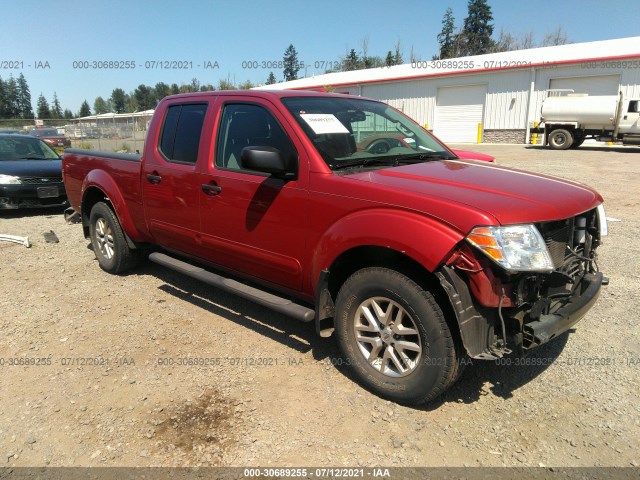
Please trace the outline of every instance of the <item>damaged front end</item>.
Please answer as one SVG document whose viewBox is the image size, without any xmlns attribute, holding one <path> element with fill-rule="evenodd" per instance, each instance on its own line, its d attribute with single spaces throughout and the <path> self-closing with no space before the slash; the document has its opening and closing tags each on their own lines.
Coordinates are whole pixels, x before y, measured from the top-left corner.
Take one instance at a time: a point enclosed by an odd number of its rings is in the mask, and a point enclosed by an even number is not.
<svg viewBox="0 0 640 480">
<path fill-rule="evenodd" d="M 469 356 L 482 359 L 496 359 L 515 350 L 520 354 L 547 342 L 566 331 L 581 319 L 597 300 L 602 285 L 609 282 L 599 271 L 597 263 L 597 249 L 607 232 L 604 208 L 600 207 L 568 219 L 518 226 L 494 227 L 478 227 L 469 234 L 466 242 L 462 242 L 437 273 L 441 284 L 449 296 L 460 327 L 462 340 Z"/>
</svg>

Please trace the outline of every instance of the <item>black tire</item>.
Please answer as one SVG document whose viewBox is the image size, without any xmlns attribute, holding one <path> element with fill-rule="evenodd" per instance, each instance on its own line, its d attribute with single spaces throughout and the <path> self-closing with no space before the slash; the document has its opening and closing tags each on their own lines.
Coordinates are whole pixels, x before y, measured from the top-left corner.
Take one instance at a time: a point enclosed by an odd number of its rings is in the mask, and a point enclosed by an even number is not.
<svg viewBox="0 0 640 480">
<path fill-rule="evenodd" d="M 130 248 L 128 244 L 120 224 L 113 210 L 105 202 L 98 202 L 92 208 L 90 214 L 90 237 L 94 252 L 101 268 L 108 273 L 117 274 L 124 272 L 136 266 L 139 260 L 138 251 Z"/>
<path fill-rule="evenodd" d="M 556 150 L 565 150 L 571 147 L 574 142 L 574 138 L 572 133 L 565 129 L 555 129 L 550 133 L 548 142 L 551 147 Z"/>
<path fill-rule="evenodd" d="M 574 140 L 574 141 L 570 148 L 572 149 L 576 149 L 584 143 L 585 139 L 584 137 L 576 137 Z"/>
<path fill-rule="evenodd" d="M 402 404 L 415 405 L 433 400 L 453 384 L 461 372 L 455 343 L 442 310 L 430 292 L 426 291 L 405 275 L 386 268 L 373 267 L 359 270 L 346 280 L 337 295 L 335 323 L 338 342 L 348 364 L 360 383 L 375 394 Z M 381 314 L 371 316 L 371 311 L 385 312 L 392 320 Z M 421 350 L 418 354 L 414 348 L 419 345 Z M 403 317 L 397 315 L 403 309 Z"/>
</svg>

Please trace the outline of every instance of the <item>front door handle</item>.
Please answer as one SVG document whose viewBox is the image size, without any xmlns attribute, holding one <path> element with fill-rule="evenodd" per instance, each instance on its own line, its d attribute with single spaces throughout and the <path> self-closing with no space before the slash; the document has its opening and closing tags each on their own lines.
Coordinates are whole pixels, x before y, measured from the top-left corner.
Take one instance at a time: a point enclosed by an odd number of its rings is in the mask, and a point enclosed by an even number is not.
<svg viewBox="0 0 640 480">
<path fill-rule="evenodd" d="M 216 195 L 220 193 L 222 189 L 220 186 L 216 185 L 206 184 L 202 184 L 202 190 L 209 195 Z"/>
<path fill-rule="evenodd" d="M 153 174 L 147 174 L 146 176 L 149 181 L 153 184 L 158 184 L 161 180 L 162 178 L 159 174 L 158 176 L 158 172 L 153 172 Z"/>
</svg>

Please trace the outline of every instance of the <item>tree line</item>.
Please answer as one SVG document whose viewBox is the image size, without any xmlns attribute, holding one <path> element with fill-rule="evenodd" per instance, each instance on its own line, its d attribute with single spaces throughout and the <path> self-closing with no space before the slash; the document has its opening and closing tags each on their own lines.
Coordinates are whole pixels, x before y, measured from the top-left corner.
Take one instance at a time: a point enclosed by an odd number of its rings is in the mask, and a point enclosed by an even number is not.
<svg viewBox="0 0 640 480">
<path fill-rule="evenodd" d="M 202 83 L 194 77 L 189 83 L 182 84 L 159 82 L 154 85 L 141 84 L 128 94 L 121 88 L 114 88 L 109 96 L 98 96 L 91 105 L 85 99 L 76 115 L 68 109 L 63 110 L 55 92 L 50 103 L 41 92 L 37 100 L 35 116 L 32 108 L 31 95 L 27 81 L 22 73 L 15 79 L 11 74 L 5 82 L 0 76 L 0 118 L 7 119 L 67 119 L 105 113 L 131 113 L 155 108 L 159 101 L 166 96 L 174 94 L 215 90 L 250 89 L 257 85 L 250 81 L 237 83 L 230 76 L 219 80 L 217 84 Z M 546 46 L 566 44 L 568 40 L 562 27 L 557 27 L 552 33 L 547 33 L 539 43 L 535 42 L 533 31 L 517 37 L 502 28 L 497 39 L 493 38 L 494 29 L 492 9 L 487 0 L 468 0 L 467 13 L 461 26 L 457 27 L 452 8 L 447 8 L 442 21 L 442 28 L 437 37 L 439 53 L 431 58 L 437 60 Z M 359 51 L 352 47 L 333 62 L 329 62 L 323 73 L 348 71 L 404 64 L 405 60 L 399 39 L 384 55 L 371 54 L 369 50 L 369 38 L 365 37 L 361 42 Z M 282 81 L 296 80 L 301 70 L 309 67 L 300 62 L 296 47 L 292 43 L 284 50 L 282 66 Z M 267 85 L 279 83 L 277 76 L 271 71 L 265 81 Z M 411 48 L 407 61 L 412 62 L 420 60 Z"/>
</svg>

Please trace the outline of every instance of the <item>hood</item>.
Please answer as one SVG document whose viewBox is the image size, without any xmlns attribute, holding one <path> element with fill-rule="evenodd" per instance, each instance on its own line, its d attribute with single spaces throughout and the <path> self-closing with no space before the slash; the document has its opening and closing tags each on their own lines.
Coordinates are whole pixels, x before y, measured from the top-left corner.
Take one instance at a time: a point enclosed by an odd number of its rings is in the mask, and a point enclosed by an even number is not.
<svg viewBox="0 0 640 480">
<path fill-rule="evenodd" d="M 400 198 L 404 192 L 419 194 L 419 203 L 414 208 L 450 222 L 446 204 L 463 205 L 480 213 L 491 216 L 503 225 L 510 224 L 529 223 L 565 219 L 594 208 L 603 201 L 599 194 L 587 186 L 558 178 L 494 165 L 489 163 L 458 160 L 447 160 L 422 163 L 353 174 L 347 176 L 355 180 L 372 183 L 385 188 L 390 193 L 395 193 L 392 198 Z"/>
<path fill-rule="evenodd" d="M 62 168 L 60 159 L 56 159 L 54 160 L 30 160 L 8 161 L 0 161 L 0 174 L 17 176 L 20 177 L 35 177 L 39 176 L 46 177 L 62 177 Z"/>
</svg>

